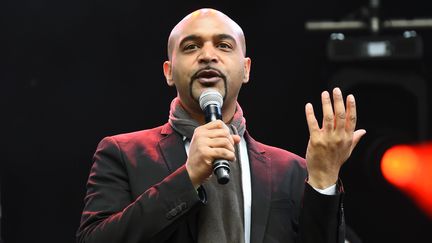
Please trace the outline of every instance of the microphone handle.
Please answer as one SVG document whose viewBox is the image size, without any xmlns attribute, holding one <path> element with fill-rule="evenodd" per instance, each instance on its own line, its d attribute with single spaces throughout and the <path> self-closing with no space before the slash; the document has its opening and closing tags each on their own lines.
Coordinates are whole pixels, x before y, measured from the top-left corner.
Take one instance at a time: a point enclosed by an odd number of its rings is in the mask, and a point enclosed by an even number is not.
<svg viewBox="0 0 432 243">
<path fill-rule="evenodd" d="M 229 182 L 230 178 L 229 174 L 230 170 L 230 166 L 228 161 L 224 159 L 216 159 L 213 163 L 213 172 L 217 178 L 218 183 L 221 184 L 225 184 Z M 207 123 L 213 121 L 218 120 L 222 120 L 221 110 L 219 106 L 210 104 L 212 105 L 208 105 L 205 109 L 205 118 Z"/>
</svg>

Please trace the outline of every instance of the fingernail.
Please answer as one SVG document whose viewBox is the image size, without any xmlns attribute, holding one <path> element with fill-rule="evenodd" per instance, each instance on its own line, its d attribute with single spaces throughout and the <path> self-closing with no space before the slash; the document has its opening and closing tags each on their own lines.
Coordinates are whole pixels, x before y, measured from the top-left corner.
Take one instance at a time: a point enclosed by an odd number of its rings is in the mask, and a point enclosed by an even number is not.
<svg viewBox="0 0 432 243">
<path fill-rule="evenodd" d="M 329 96 L 328 92 L 327 91 L 323 91 L 325 92 L 322 92 L 322 97 L 324 98 L 328 98 Z"/>
<path fill-rule="evenodd" d="M 339 87 L 337 87 L 334 89 L 334 93 L 338 95 L 340 95 L 342 93 Z"/>
</svg>

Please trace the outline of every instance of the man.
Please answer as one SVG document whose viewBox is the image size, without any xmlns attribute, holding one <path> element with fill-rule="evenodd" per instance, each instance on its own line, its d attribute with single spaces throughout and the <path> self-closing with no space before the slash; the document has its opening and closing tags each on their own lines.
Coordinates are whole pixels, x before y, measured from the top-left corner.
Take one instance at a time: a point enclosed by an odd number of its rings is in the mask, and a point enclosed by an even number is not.
<svg viewBox="0 0 432 243">
<path fill-rule="evenodd" d="M 173 28 L 168 41 L 168 60 L 162 65 L 168 85 L 176 87 L 178 94 L 171 104 L 169 123 L 157 128 L 109 137 L 102 140 L 97 149 L 88 182 L 85 206 L 77 236 L 78 242 L 236 242 L 342 242 L 344 237 L 344 228 L 342 202 L 342 188 L 338 180 L 339 170 L 366 131 L 362 130 L 355 131 L 356 113 L 354 97 L 348 95 L 345 109 L 342 94 L 338 88 L 333 91 L 334 102 L 333 106 L 328 92 L 322 92 L 322 99 L 324 115 L 323 128 L 319 128 L 311 103 L 306 105 L 306 115 L 310 133 L 310 139 L 307 150 L 306 161 L 298 156 L 283 150 L 256 142 L 245 129 L 245 120 L 237 100 L 241 86 L 249 80 L 251 60 L 245 56 L 246 48 L 243 31 L 235 22 L 221 12 L 211 9 L 200 9 L 188 15 Z M 201 94 L 210 88 L 219 92 L 223 97 L 223 121 L 215 121 L 205 124 L 205 119 L 198 101 Z M 231 160 L 231 181 L 225 185 L 219 185 L 212 174 L 212 162 L 217 159 Z"/>
</svg>

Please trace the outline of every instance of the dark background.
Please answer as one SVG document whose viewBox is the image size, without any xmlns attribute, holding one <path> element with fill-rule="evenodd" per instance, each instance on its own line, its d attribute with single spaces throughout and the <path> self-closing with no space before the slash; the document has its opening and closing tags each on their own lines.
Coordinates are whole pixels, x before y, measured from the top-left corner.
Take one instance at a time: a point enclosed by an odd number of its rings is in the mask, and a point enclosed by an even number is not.
<svg viewBox="0 0 432 243">
<path fill-rule="evenodd" d="M 432 121 L 429 111 L 426 119 L 419 121 L 417 97 L 404 89 L 391 84 L 392 79 L 403 79 L 409 84 L 411 79 L 420 78 L 426 83 L 426 94 L 431 93 L 432 30 L 418 30 L 425 43 L 424 59 L 412 61 L 381 61 L 338 63 L 331 62 L 326 58 L 325 47 L 329 33 L 311 33 L 304 30 L 304 21 L 326 19 L 339 20 L 368 3 L 364 0 L 290 1 L 190 1 L 38 0 L 2 0 L 0 4 L 0 57 L 1 157 L 0 164 L 2 217 L 1 234 L 5 243 L 44 242 L 74 242 L 74 236 L 80 220 L 86 181 L 97 143 L 105 136 L 153 127 L 167 122 L 169 105 L 176 92 L 166 85 L 161 66 L 166 57 L 166 43 L 170 30 L 180 19 L 193 10 L 203 7 L 217 8 L 230 16 L 243 27 L 247 41 L 247 53 L 252 59 L 251 81 L 242 90 L 239 100 L 245 114 L 249 131 L 257 139 L 265 143 L 285 148 L 304 157 L 308 136 L 304 113 L 305 102 L 312 102 L 320 115 L 320 94 L 322 90 L 331 90 L 335 77 L 342 83 L 358 76 L 342 75 L 339 71 L 353 68 L 361 73 L 361 79 L 374 80 L 377 76 L 389 80 L 389 84 L 373 83 L 344 87 L 343 92 L 355 94 L 358 103 L 359 127 L 367 129 L 368 133 L 343 168 L 341 176 L 347 190 L 345 201 L 346 221 L 365 242 L 430 242 L 431 220 L 415 206 L 414 202 L 385 181 L 379 171 L 380 156 L 387 146 L 401 142 L 418 142 L 425 138 L 431 140 L 431 131 L 419 133 L 419 123 Z M 382 1 L 381 18 L 432 17 L 432 11 L 428 0 L 394 1 Z M 427 104 L 432 108 L 432 100 L 427 96 Z M 400 34 L 402 30 L 386 34 Z"/>
</svg>

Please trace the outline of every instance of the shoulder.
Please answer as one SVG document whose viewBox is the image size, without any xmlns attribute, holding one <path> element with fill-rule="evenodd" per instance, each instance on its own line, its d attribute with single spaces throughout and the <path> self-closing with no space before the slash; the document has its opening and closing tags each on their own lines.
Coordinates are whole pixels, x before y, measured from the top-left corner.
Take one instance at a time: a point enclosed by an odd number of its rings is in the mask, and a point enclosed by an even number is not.
<svg viewBox="0 0 432 243">
<path fill-rule="evenodd" d="M 272 169 L 277 169 L 275 170 L 286 168 L 291 169 L 306 170 L 306 162 L 304 158 L 296 154 L 285 149 L 269 145 L 259 142 L 255 140 L 247 133 L 247 142 L 249 147 L 254 153 L 258 153 L 263 155 L 268 160 L 271 165 Z"/>
<path fill-rule="evenodd" d="M 307 177 L 307 168 L 305 159 L 294 153 L 278 147 L 272 146 L 256 141 L 250 137 L 248 139 L 248 146 L 249 154 L 254 157 L 254 161 L 260 160 L 266 164 L 266 167 L 271 175 L 272 189 L 274 198 L 301 198 L 304 186 L 304 183 Z M 286 195 L 287 192 L 291 195 Z"/>
<path fill-rule="evenodd" d="M 277 147 L 269 145 L 259 142 L 257 142 L 262 148 L 268 156 L 277 159 L 275 158 L 279 158 L 289 160 L 294 160 L 302 162 L 304 162 L 304 158 L 294 153 L 284 149 Z"/>
<path fill-rule="evenodd" d="M 142 130 L 126 133 L 109 136 L 110 139 L 114 140 L 118 143 L 124 144 L 141 142 L 144 141 L 158 141 L 161 139 L 162 135 L 162 129 L 163 131 L 165 125 L 149 129 Z"/>
<path fill-rule="evenodd" d="M 164 137 L 163 132 L 167 125 L 167 124 L 161 126 L 149 129 L 136 131 L 127 133 L 119 134 L 108 136 L 102 139 L 98 146 L 100 148 L 113 146 L 118 148 L 120 150 L 125 150 L 127 151 L 141 148 L 149 147 L 153 147 L 158 144 L 159 141 Z"/>
</svg>

